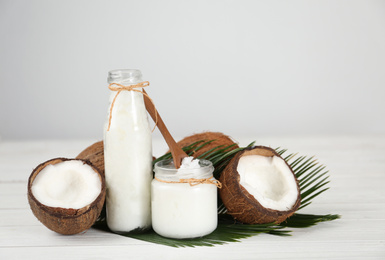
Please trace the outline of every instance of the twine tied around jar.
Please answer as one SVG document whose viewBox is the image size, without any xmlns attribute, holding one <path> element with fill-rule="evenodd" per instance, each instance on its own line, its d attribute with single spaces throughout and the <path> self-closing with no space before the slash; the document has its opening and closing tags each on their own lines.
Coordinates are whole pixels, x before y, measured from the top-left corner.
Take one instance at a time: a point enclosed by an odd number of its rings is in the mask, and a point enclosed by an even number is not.
<svg viewBox="0 0 385 260">
<path fill-rule="evenodd" d="M 217 180 L 212 178 L 194 179 L 196 178 L 182 179 L 181 179 L 178 181 L 168 181 L 160 179 L 156 177 L 155 178 L 156 180 L 161 182 L 168 183 L 187 183 L 191 186 L 195 186 L 201 184 L 213 184 L 219 188 L 220 189 L 222 188 L 222 184 Z"/>
<path fill-rule="evenodd" d="M 143 91 L 136 89 L 146 87 L 150 85 L 149 81 L 144 81 L 133 85 L 126 86 L 118 83 L 113 83 L 109 84 L 108 88 L 112 91 L 118 91 L 118 92 L 115 96 L 111 104 L 109 114 L 109 122 L 107 131 L 111 130 L 110 129 L 112 117 L 112 112 L 116 99 L 121 92 L 121 91 L 125 90 L 126 91 L 132 91 L 141 93 L 147 97 L 151 102 L 154 106 L 155 111 L 156 109 L 155 104 L 148 94 L 143 92 Z M 157 118 L 157 112 L 156 114 L 156 118 L 154 127 L 152 131 L 152 132 L 156 129 L 158 119 Z"/>
</svg>

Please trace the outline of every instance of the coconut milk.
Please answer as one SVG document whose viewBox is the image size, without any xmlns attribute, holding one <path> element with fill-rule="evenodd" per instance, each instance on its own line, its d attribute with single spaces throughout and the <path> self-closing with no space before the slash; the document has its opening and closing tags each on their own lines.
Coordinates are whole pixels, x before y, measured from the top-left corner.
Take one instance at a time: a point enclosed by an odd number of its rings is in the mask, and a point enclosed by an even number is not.
<svg viewBox="0 0 385 260">
<path fill-rule="evenodd" d="M 165 237 L 181 239 L 199 237 L 209 234 L 217 228 L 217 187 L 213 184 L 201 184 L 191 185 L 188 183 L 174 183 L 183 179 L 196 178 L 194 179 L 208 178 L 212 178 L 213 167 L 210 161 L 200 160 L 200 164 L 199 168 L 191 168 L 186 164 L 195 165 L 196 163 L 182 163 L 181 169 L 176 170 L 171 160 L 158 162 L 155 166 L 155 176 L 158 180 L 154 179 L 152 182 L 152 221 L 153 229 L 160 235 Z"/>
<path fill-rule="evenodd" d="M 108 120 L 104 132 L 104 149 L 105 169 L 107 192 L 106 196 L 107 222 L 108 226 L 112 231 L 121 233 L 144 230 L 149 228 L 151 224 L 150 188 L 152 177 L 152 153 L 151 132 L 144 103 L 142 94 L 134 91 L 121 91 L 116 100 L 113 106 L 111 124 L 108 132 Z M 109 73 L 109 83 L 118 83 L 126 86 L 136 84 L 142 82 L 141 72 L 137 70 L 116 70 Z M 110 106 L 117 92 L 113 90 L 110 97 Z"/>
</svg>

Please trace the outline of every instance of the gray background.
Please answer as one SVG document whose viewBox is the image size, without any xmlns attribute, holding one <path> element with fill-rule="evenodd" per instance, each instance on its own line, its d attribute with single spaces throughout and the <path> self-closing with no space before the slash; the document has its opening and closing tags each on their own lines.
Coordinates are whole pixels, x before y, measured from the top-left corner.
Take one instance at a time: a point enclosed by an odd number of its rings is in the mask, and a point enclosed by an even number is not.
<svg viewBox="0 0 385 260">
<path fill-rule="evenodd" d="M 0 135 L 3 140 L 11 139 L 102 138 L 102 127 L 106 119 L 109 93 L 106 80 L 108 70 L 122 68 L 138 68 L 151 83 L 147 90 L 172 133 L 178 137 L 205 130 L 221 131 L 234 136 L 257 135 L 385 134 L 385 1 L 90 1 L 40 1 L 0 0 Z"/>
</svg>

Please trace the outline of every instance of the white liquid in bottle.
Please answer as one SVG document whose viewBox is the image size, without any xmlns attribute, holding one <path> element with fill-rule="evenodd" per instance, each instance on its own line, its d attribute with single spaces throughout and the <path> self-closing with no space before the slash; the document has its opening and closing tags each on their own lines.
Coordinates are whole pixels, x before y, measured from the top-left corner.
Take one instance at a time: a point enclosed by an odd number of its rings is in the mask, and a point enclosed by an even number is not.
<svg viewBox="0 0 385 260">
<path fill-rule="evenodd" d="M 108 227 L 113 231 L 119 233 L 135 232 L 148 229 L 151 225 L 151 204 L 150 192 L 151 182 L 153 178 L 152 169 L 152 146 L 151 131 L 147 116 L 142 93 L 123 90 L 117 97 L 112 110 L 112 117 L 109 131 L 107 131 L 108 125 L 108 119 L 104 131 L 104 148 L 105 170 L 107 191 L 106 202 Z M 142 82 L 142 76 L 140 70 L 115 70 L 109 72 L 108 83 L 118 83 L 125 86 L 134 85 Z M 112 101 L 119 91 L 112 91 L 110 97 L 110 107 Z"/>
</svg>

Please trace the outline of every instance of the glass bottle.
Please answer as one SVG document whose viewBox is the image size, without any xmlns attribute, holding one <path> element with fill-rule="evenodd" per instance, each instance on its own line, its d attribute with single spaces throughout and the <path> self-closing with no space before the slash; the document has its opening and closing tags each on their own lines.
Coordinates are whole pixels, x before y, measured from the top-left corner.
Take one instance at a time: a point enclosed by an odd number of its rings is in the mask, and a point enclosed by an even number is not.
<svg viewBox="0 0 385 260">
<path fill-rule="evenodd" d="M 104 131 L 104 148 L 105 172 L 107 191 L 106 198 L 107 220 L 108 227 L 116 233 L 139 232 L 150 228 L 151 224 L 151 206 L 150 191 L 151 181 L 153 177 L 152 168 L 152 146 L 151 131 L 143 98 L 143 94 L 135 91 L 122 90 L 119 94 L 118 91 L 111 91 L 110 98 L 110 107 L 108 117 L 112 116 L 111 121 L 107 120 Z M 142 75 L 139 70 L 126 69 L 122 70 L 114 70 L 109 72 L 108 83 L 117 83 L 126 86 L 134 85 L 142 82 Z M 116 95 L 118 95 L 111 110 L 111 105 Z"/>
</svg>

